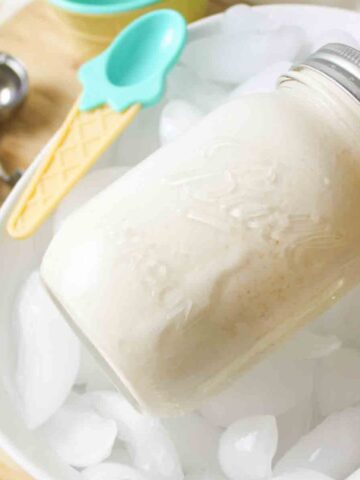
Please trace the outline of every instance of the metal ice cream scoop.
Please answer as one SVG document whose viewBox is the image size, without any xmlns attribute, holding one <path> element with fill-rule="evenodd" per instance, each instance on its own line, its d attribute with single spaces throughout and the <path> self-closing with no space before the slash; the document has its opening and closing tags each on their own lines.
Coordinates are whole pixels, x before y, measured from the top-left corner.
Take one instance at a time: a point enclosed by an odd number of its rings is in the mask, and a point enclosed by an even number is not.
<svg viewBox="0 0 360 480">
<path fill-rule="evenodd" d="M 29 84 L 28 75 L 24 65 L 14 57 L 6 53 L 0 52 L 0 122 L 4 122 L 10 118 L 11 116 L 23 102 L 27 95 Z M 9 175 L 5 173 L 0 162 L 0 180 L 12 186 L 17 182 L 21 175 L 21 172 L 17 171 Z"/>
<path fill-rule="evenodd" d="M 23 64 L 14 57 L 8 54 L 0 52 L 0 121 L 3 121 L 9 118 L 14 111 L 22 104 L 28 92 L 28 86 L 29 84 L 27 72 Z"/>
</svg>

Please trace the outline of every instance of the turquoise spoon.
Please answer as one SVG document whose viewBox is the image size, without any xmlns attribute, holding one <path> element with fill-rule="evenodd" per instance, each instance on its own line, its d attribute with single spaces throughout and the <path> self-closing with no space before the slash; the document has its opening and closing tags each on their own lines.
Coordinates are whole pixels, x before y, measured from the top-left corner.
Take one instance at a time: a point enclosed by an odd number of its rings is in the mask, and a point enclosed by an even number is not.
<svg viewBox="0 0 360 480">
<path fill-rule="evenodd" d="M 79 78 L 83 86 L 83 93 L 67 117 L 54 143 L 23 193 L 9 219 L 7 226 L 8 233 L 14 238 L 21 239 L 31 236 L 54 210 L 63 198 L 91 167 L 114 140 L 133 120 L 142 107 L 148 107 L 157 103 L 162 97 L 166 75 L 178 60 L 186 41 L 187 28 L 184 18 L 178 13 L 172 10 L 158 10 L 142 16 L 127 27 L 102 54 L 83 65 L 79 71 Z"/>
<path fill-rule="evenodd" d="M 138 102 L 145 107 L 155 105 L 161 98 L 167 73 L 176 63 L 185 44 L 187 31 L 185 19 L 178 13 L 172 10 L 160 10 L 145 15 L 132 23 L 118 36 L 104 53 L 83 65 L 79 71 L 79 78 L 83 85 L 84 92 L 80 102 L 80 110 L 87 110 L 96 108 L 105 103 L 116 111 L 121 111 Z"/>
</svg>

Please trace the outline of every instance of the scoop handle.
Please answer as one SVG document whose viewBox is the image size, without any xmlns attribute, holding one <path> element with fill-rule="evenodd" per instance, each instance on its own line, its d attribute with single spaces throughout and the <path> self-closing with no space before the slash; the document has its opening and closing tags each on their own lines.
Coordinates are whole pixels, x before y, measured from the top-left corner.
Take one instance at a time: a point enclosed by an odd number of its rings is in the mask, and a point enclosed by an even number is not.
<svg viewBox="0 0 360 480">
<path fill-rule="evenodd" d="M 44 159 L 20 197 L 7 222 L 7 230 L 10 236 L 16 239 L 25 239 L 33 234 L 55 209 L 64 197 L 84 175 L 113 141 L 133 120 L 142 107 L 136 103 L 123 112 L 117 112 L 105 105 L 94 110 L 84 111 L 79 111 L 79 101 L 77 101 L 68 115 L 50 149 L 46 154 Z"/>
</svg>

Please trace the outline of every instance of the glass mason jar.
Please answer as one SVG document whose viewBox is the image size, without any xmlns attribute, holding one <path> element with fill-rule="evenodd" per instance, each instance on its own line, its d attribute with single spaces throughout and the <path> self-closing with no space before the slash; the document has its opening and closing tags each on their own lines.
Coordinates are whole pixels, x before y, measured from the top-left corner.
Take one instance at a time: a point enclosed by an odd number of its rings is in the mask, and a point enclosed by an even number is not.
<svg viewBox="0 0 360 480">
<path fill-rule="evenodd" d="M 42 277 L 52 295 L 65 312 L 76 332 L 87 342 L 118 386 L 143 409 L 159 415 L 168 415 L 192 409 L 208 396 L 218 391 L 293 331 L 314 317 L 360 281 L 360 266 L 360 52 L 339 44 L 325 46 L 281 79 L 276 92 L 244 96 L 219 108 L 183 137 L 155 153 L 71 216 L 51 243 L 42 264 Z"/>
</svg>

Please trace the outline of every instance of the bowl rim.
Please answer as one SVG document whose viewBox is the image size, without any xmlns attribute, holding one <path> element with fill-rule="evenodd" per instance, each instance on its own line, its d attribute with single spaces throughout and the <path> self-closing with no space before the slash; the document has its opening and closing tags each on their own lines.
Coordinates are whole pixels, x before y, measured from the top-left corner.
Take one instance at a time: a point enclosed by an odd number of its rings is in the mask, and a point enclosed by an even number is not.
<svg viewBox="0 0 360 480">
<path fill-rule="evenodd" d="M 0 68 L 8 68 L 11 72 L 14 78 L 17 79 L 19 85 L 16 92 L 17 94 L 6 106 L 0 105 L 0 116 L 2 111 L 14 110 L 23 102 L 28 93 L 29 87 L 29 79 L 26 67 L 25 66 L 22 61 L 10 54 L 0 51 Z"/>
</svg>

